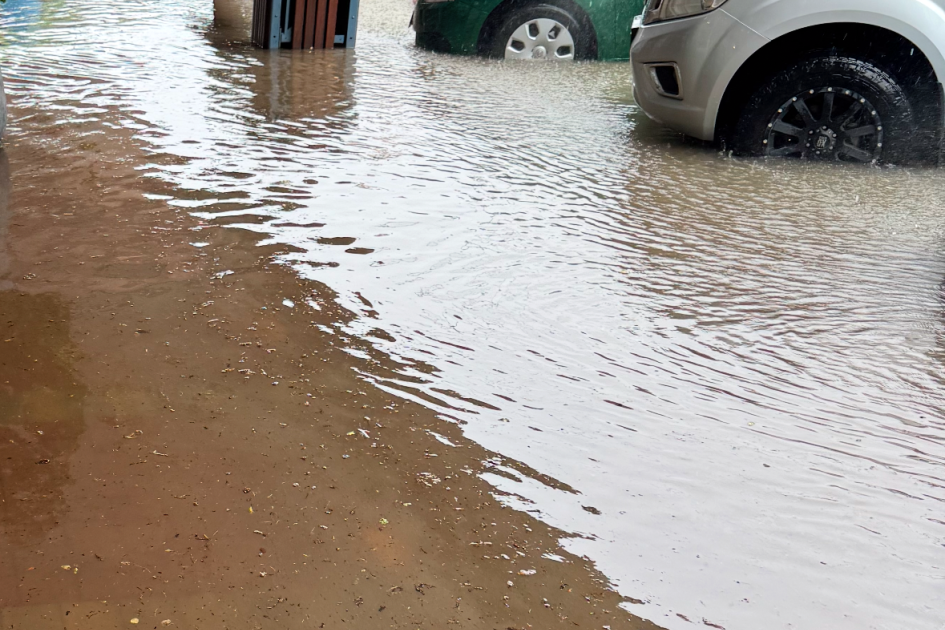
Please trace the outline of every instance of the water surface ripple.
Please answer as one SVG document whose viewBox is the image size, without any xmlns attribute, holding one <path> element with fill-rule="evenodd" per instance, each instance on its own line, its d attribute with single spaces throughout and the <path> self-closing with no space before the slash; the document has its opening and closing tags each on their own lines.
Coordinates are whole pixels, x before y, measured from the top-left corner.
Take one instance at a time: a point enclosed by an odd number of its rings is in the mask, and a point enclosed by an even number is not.
<svg viewBox="0 0 945 630">
<path fill-rule="evenodd" d="M 627 609 L 671 629 L 713 624 L 732 630 L 795 628 L 941 630 L 945 621 L 945 299 L 944 293 L 945 186 L 938 172 L 730 160 L 653 127 L 632 104 L 627 64 L 536 66 L 437 56 L 413 49 L 405 27 L 411 5 L 401 0 L 364 1 L 358 52 L 260 52 L 244 46 L 247 6 L 225 0 L 7 0 L 2 12 L 2 63 L 15 114 L 10 138 L 123 132 L 148 154 L 140 173 L 175 183 L 180 193 L 167 202 L 212 221 L 262 233 L 265 242 L 294 245 L 280 260 L 332 288 L 359 318 L 334 330 L 358 355 L 394 358 L 402 367 L 394 374 L 365 364 L 364 379 L 442 410 L 444 420 L 463 423 L 467 436 L 578 491 L 504 471 L 489 477 L 505 501 L 575 534 L 566 546 L 596 563 L 628 598 Z"/>
</svg>

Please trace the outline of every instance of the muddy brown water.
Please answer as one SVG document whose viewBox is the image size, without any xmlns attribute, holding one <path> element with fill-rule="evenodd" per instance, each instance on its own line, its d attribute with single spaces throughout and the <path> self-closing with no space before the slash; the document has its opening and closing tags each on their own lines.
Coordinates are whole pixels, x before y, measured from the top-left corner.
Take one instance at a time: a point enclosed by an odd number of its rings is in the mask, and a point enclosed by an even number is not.
<svg viewBox="0 0 945 630">
<path fill-rule="evenodd" d="M 102 496 L 77 480 L 97 469 L 92 444 L 135 445 L 135 409 L 163 400 L 150 423 L 181 450 L 211 434 L 176 419 L 184 400 L 213 419 L 214 456 L 250 467 L 235 485 L 252 489 L 254 476 L 288 494 L 301 473 L 278 478 L 226 432 L 280 430 L 277 418 L 293 399 L 292 444 L 321 446 L 320 426 L 341 447 L 331 465 L 343 465 L 348 442 L 370 454 L 376 416 L 408 405 L 424 421 L 392 426 L 390 444 L 417 461 L 390 463 L 389 484 L 404 469 L 419 496 L 443 491 L 447 471 L 427 464 L 447 460 L 509 509 L 478 504 L 521 534 L 543 523 L 554 528 L 555 545 L 525 545 L 545 570 L 597 583 L 575 558 L 585 557 L 621 594 L 620 608 L 672 630 L 712 625 L 728 628 L 942 629 L 945 580 L 945 293 L 945 189 L 940 172 L 731 160 L 650 125 L 632 103 L 627 65 L 534 66 L 438 56 L 413 49 L 406 27 L 410 4 L 384 0 L 365 3 L 357 52 L 263 53 L 246 47 L 246 4 L 200 1 L 119 3 L 8 0 L 3 9 L 2 61 L 15 117 L 6 149 L 14 166 L 7 243 L 0 243 L 0 284 L 11 321 L 36 320 L 2 356 L 18 369 L 32 360 L 38 375 L 6 382 L 4 431 L 38 430 L 45 417 L 60 419 L 46 442 L 29 442 L 28 460 L 4 469 L 4 499 L 44 484 L 60 490 L 3 514 L 4 539 L 19 559 L 3 584 L 25 584 L 43 536 L 71 536 L 87 522 L 69 508 Z M 194 615 L 223 587 L 240 616 L 233 628 L 267 624 L 257 598 L 231 594 L 257 585 L 221 579 L 228 567 L 255 555 L 252 532 L 234 535 L 232 556 L 212 549 L 210 526 L 185 529 L 214 567 L 166 597 Z M 442 562 L 494 581 L 475 622 L 489 628 L 486 610 L 504 608 L 503 575 L 522 581 L 515 553 L 451 554 L 447 538 Z M 132 292 L 195 348 L 162 352 L 162 373 L 144 359 L 151 319 L 119 320 L 120 291 Z M 112 497 L 125 533 L 152 526 L 165 514 L 123 490 Z M 110 353 L 104 332 L 95 352 L 79 347 L 104 326 L 97 313 L 127 327 L 115 366 L 91 367 L 88 359 Z M 336 424 L 300 426 L 309 393 L 338 409 Z M 82 151 L 100 176 L 75 177 L 57 191 L 56 170 Z M 547 597 L 537 589 L 505 623 L 549 628 L 528 615 Z M 175 544 L 148 538 L 145 558 L 118 560 L 154 568 Z M 108 472 L 140 465 L 160 471 L 162 442 Z M 85 608 L 121 582 L 107 573 L 80 600 Z M 50 581 L 82 576 L 88 560 L 72 575 L 62 542 Z M 200 484 L 230 471 L 193 454 Z M 45 291 L 33 291 L 46 269 L 26 266 L 52 258 L 61 267 Z M 181 317 L 199 317 L 217 336 L 188 337 Z M 182 476 L 161 500 L 185 502 L 195 485 Z M 279 505 L 305 523 L 307 502 L 285 493 Z M 425 619 L 393 621 L 437 624 L 451 605 L 443 596 Z M 50 216 L 82 226 L 72 238 L 45 225 Z M 350 400 L 361 388 L 378 411 L 356 413 Z M 212 366 L 215 375 L 171 374 L 176 366 Z M 198 297 L 190 276 L 210 278 L 212 297 Z M 225 533 L 233 526 L 221 515 L 196 513 Z M 3 621 L 33 612 L 21 596 Z M 265 363 L 291 348 L 299 355 L 279 368 Z M 293 598 L 305 592 L 308 576 L 287 581 Z M 398 577 L 384 577 L 384 598 L 397 597 Z M 325 608 L 313 605 L 291 619 L 302 624 Z M 68 239 L 69 253 L 51 255 L 57 236 Z M 354 475 L 345 486 L 364 493 L 366 477 Z M 224 493 L 205 491 L 226 515 Z M 188 390 L 163 384 L 172 376 L 194 386 Z M 419 576 L 408 590 L 433 592 Z M 612 615 L 617 596 L 599 594 Z M 140 385 L 121 389 L 125 372 Z M 303 541 L 290 536 L 280 554 Z"/>
</svg>

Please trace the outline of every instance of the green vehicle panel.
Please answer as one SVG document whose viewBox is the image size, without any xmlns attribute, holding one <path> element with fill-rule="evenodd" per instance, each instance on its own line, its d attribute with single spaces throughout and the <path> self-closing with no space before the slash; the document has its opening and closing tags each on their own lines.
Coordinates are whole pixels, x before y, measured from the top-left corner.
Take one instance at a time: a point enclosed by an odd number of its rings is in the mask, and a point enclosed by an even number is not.
<svg viewBox="0 0 945 630">
<path fill-rule="evenodd" d="M 426 0 L 418 0 L 413 20 L 417 45 L 430 50 L 460 54 L 485 54 L 491 42 L 489 38 L 494 30 L 496 18 L 509 8 L 525 7 L 531 4 L 551 4 L 574 13 L 583 12 L 592 24 L 596 37 L 597 59 L 607 61 L 624 61 L 629 59 L 631 40 L 631 26 L 633 17 L 641 13 L 646 0 L 452 0 L 433 2 Z"/>
</svg>

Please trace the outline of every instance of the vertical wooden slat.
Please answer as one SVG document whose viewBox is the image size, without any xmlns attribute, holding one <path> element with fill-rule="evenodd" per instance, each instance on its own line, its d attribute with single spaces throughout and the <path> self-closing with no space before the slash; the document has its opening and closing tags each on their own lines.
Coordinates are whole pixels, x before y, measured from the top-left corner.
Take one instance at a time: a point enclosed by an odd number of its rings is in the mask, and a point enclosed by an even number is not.
<svg viewBox="0 0 945 630">
<path fill-rule="evenodd" d="M 254 7 L 252 29 L 252 40 L 254 45 L 258 45 L 257 35 L 258 25 L 258 4 L 259 0 L 254 1 Z"/>
<path fill-rule="evenodd" d="M 320 49 L 325 48 L 326 35 L 325 32 L 326 28 L 327 8 L 328 0 L 317 0 L 317 12 L 315 30 L 314 47 Z"/>
<path fill-rule="evenodd" d="M 315 33 L 315 28 L 317 0 L 304 0 L 306 6 L 306 11 L 304 33 L 305 34 L 303 47 L 306 49 L 310 48 L 314 45 Z M 302 2 L 303 0 L 299 0 L 297 1 Z"/>
<path fill-rule="evenodd" d="M 303 43 L 305 32 L 305 0 L 295 0 L 295 13 L 292 40 L 292 48 L 297 49 L 303 48 Z"/>
<path fill-rule="evenodd" d="M 261 14 L 264 8 L 264 4 L 263 0 L 255 0 L 253 10 L 252 39 L 254 45 L 259 46 L 261 45 L 261 39 L 259 35 L 259 25 L 261 17 Z"/>
<path fill-rule="evenodd" d="M 326 33 L 325 48 L 329 49 L 333 49 L 335 45 L 335 36 L 337 28 L 337 22 L 338 0 L 328 0 L 328 9 L 326 25 Z"/>
<path fill-rule="evenodd" d="M 291 47 L 297 49 L 320 48 L 335 48 L 334 40 L 338 25 L 339 0 L 295 0 L 292 39 Z M 269 11 L 262 11 L 262 7 L 281 0 L 255 0 L 255 4 L 260 10 L 254 12 L 253 28 L 254 40 L 261 42 L 267 38 L 267 31 L 270 27 L 269 20 L 263 16 L 269 16 Z"/>
</svg>

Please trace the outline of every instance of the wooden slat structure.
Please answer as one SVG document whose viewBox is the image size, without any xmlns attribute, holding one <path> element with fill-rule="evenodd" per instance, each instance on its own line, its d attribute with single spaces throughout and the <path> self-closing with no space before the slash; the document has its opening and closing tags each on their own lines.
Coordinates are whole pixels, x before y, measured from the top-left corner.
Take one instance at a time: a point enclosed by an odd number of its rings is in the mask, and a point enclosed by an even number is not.
<svg viewBox="0 0 945 630">
<path fill-rule="evenodd" d="M 338 0 L 295 0 L 295 11 L 292 38 L 292 48 L 296 49 L 325 48 L 335 48 L 335 35 L 337 28 Z"/>
<path fill-rule="evenodd" d="M 290 47 L 295 49 L 334 48 L 337 43 L 346 48 L 354 45 L 357 26 L 358 0 L 254 0 L 252 40 L 255 45 L 264 48 Z M 339 15 L 340 9 L 345 15 Z"/>
</svg>

